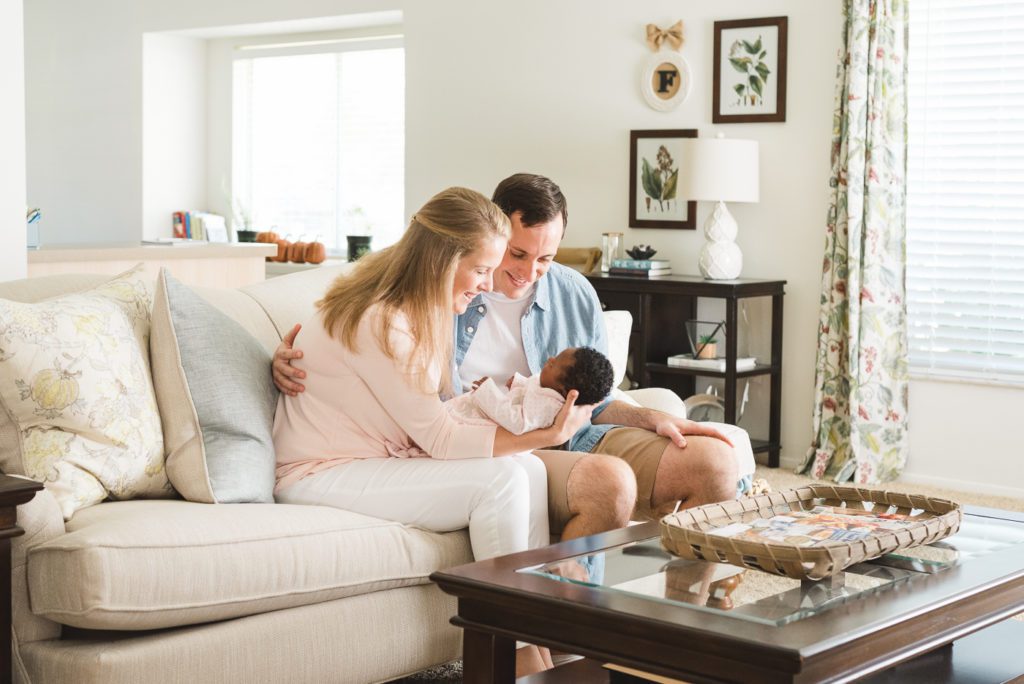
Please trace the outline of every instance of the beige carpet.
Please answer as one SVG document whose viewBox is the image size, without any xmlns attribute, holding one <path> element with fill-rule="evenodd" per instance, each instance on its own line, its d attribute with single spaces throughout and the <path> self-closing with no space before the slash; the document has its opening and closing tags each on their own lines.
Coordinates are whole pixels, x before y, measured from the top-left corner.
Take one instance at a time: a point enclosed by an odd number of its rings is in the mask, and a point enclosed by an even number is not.
<svg viewBox="0 0 1024 684">
<path fill-rule="evenodd" d="M 870 488 L 887 489 L 906 493 L 919 494 L 948 499 L 964 504 L 1024 512 L 1024 498 L 1019 498 L 988 495 L 896 481 L 882 485 L 874 485 Z M 765 478 L 775 491 L 808 485 L 816 481 L 808 477 L 795 474 L 788 467 L 772 468 L 758 464 L 755 478 Z"/>
</svg>

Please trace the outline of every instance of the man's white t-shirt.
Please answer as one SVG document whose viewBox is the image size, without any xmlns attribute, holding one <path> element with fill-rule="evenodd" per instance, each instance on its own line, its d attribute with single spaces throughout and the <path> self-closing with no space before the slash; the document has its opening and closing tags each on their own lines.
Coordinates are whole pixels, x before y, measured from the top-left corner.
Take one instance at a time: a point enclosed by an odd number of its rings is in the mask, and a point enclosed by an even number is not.
<svg viewBox="0 0 1024 684">
<path fill-rule="evenodd" d="M 522 338 L 522 318 L 533 299 L 535 284 L 523 297 L 511 299 L 497 292 L 482 292 L 483 305 L 486 309 L 486 314 L 480 322 L 478 331 L 467 330 L 463 331 L 474 336 L 462 363 L 458 369 L 463 391 L 471 391 L 473 382 L 484 377 L 490 377 L 501 387 L 515 372 L 528 378 L 531 374 Z"/>
</svg>

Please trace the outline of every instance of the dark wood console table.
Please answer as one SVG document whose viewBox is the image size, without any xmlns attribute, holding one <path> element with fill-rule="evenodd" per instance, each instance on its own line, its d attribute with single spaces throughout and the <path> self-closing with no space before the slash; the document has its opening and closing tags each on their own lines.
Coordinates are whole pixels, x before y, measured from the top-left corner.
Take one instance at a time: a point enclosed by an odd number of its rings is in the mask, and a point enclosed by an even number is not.
<svg viewBox="0 0 1024 684">
<path fill-rule="evenodd" d="M 778 467 L 781 447 L 781 400 L 784 281 L 747 279 L 724 281 L 706 280 L 700 277 L 676 275 L 653 278 L 638 278 L 600 274 L 588 276 L 606 310 L 629 310 L 633 318 L 630 346 L 634 381 L 641 387 L 665 387 L 685 398 L 695 393 L 697 377 L 724 378 L 725 422 L 736 424 L 737 379 L 765 375 L 770 376 L 770 399 L 768 440 L 751 438 L 754 453 L 767 452 L 769 467 Z M 702 297 L 726 300 L 726 368 L 724 372 L 669 366 L 666 361 L 669 356 L 691 351 L 684 323 L 697 318 L 697 300 Z M 754 369 L 736 371 L 739 299 L 771 296 L 771 353 L 769 363 L 759 363 Z"/>
<path fill-rule="evenodd" d="M 11 626 L 12 618 L 11 575 L 12 570 L 11 547 L 11 538 L 22 535 L 23 531 L 17 524 L 17 506 L 29 502 L 43 485 L 34 481 L 0 474 L 0 577 L 2 581 L 0 588 L 0 641 L 3 645 L 0 649 L 0 682 L 10 682 L 12 677 Z"/>
</svg>

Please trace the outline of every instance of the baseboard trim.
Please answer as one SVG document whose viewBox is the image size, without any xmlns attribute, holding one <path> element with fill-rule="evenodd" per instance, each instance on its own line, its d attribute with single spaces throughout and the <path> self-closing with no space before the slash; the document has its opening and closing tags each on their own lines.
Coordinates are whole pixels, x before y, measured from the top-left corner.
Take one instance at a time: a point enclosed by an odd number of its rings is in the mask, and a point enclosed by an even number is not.
<svg viewBox="0 0 1024 684">
<path fill-rule="evenodd" d="M 999 485 L 988 483 L 903 472 L 898 481 L 914 484 L 933 486 L 957 491 L 998 496 L 1011 498 L 1024 499 L 1024 488 Z"/>
</svg>

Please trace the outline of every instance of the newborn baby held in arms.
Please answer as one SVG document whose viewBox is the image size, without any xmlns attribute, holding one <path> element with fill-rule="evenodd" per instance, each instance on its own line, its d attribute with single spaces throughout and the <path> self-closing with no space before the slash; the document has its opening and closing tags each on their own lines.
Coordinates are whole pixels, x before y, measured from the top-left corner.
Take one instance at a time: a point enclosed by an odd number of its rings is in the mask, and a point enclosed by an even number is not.
<svg viewBox="0 0 1024 684">
<path fill-rule="evenodd" d="M 474 383 L 473 390 L 447 401 L 446 406 L 451 414 L 461 422 L 472 424 L 497 424 L 516 435 L 551 425 L 564 403 L 567 393 L 573 389 L 578 391 L 577 405 L 587 405 L 599 403 L 606 398 L 612 388 L 613 370 L 610 362 L 603 354 L 589 347 L 566 348 L 547 361 L 539 374 L 526 378 L 517 373 L 506 382 L 507 393 L 490 378 L 483 378 Z"/>
</svg>

